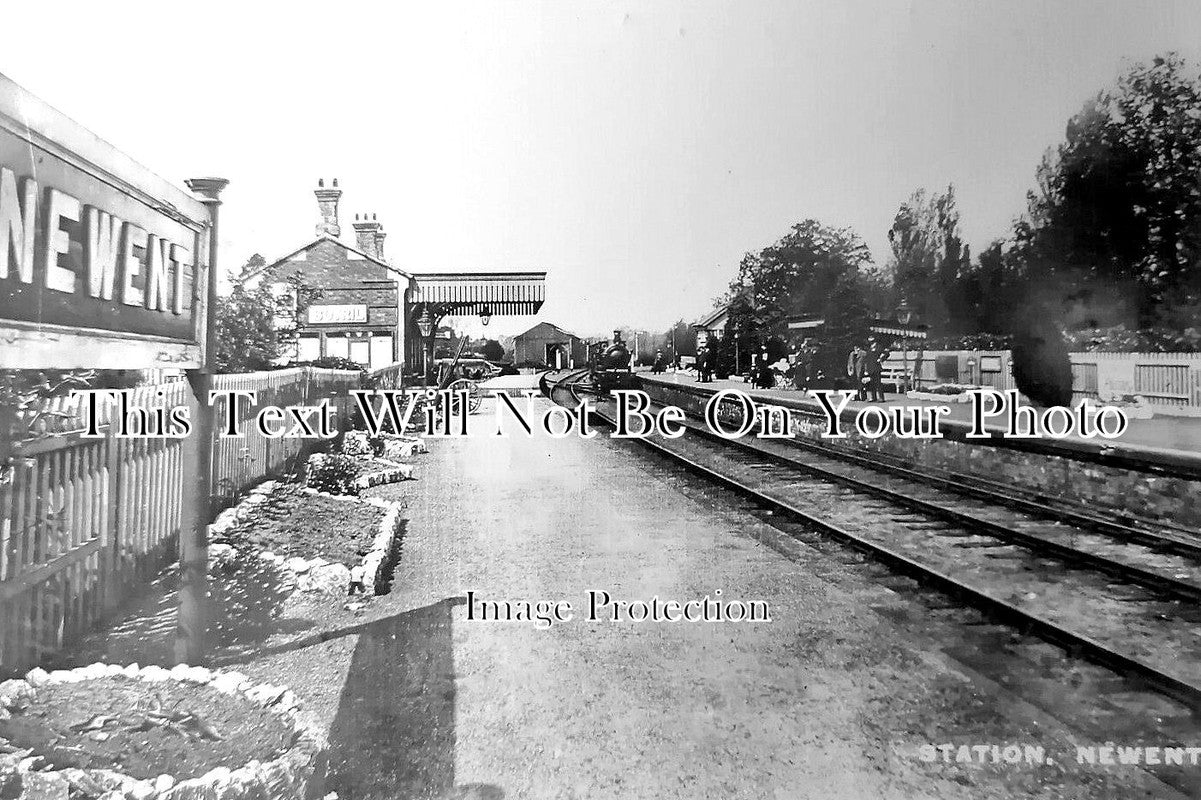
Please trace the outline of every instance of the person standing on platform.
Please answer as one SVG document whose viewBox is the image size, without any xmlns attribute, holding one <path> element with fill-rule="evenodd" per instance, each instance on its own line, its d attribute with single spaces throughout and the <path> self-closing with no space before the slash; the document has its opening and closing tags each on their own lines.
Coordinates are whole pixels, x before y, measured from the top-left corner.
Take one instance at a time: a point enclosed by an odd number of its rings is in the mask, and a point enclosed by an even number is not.
<svg viewBox="0 0 1201 800">
<path fill-rule="evenodd" d="M 866 351 L 856 342 L 849 355 L 847 362 L 847 374 L 855 387 L 856 395 L 855 399 L 861 401 L 866 399 L 864 380 L 866 376 Z"/>
<path fill-rule="evenodd" d="M 765 345 L 759 353 L 755 362 L 752 367 L 753 371 L 752 377 L 754 386 L 761 389 L 766 389 L 773 388 L 774 384 L 774 375 L 769 360 L 769 354 Z"/>
<path fill-rule="evenodd" d="M 871 402 L 885 402 L 881 379 L 884 359 L 886 360 L 888 353 L 877 340 L 871 338 L 865 358 L 865 370 L 868 380 L 867 386 Z"/>
<path fill-rule="evenodd" d="M 652 374 L 662 374 L 666 369 L 666 359 L 661 349 L 657 349 L 652 367 Z"/>
<path fill-rule="evenodd" d="M 793 364 L 793 378 L 796 390 L 806 391 L 810 383 L 813 358 L 813 352 L 809 341 L 807 338 L 796 352 Z"/>
</svg>

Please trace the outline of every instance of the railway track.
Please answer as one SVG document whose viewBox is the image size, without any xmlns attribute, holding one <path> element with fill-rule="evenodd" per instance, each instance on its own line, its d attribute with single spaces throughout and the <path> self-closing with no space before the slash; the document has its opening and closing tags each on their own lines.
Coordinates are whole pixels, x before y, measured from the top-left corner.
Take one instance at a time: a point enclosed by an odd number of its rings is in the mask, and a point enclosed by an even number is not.
<svg viewBox="0 0 1201 800">
<path fill-rule="evenodd" d="M 1051 643 L 1062 650 L 1102 666 L 1138 687 L 1149 687 L 1195 712 L 1201 708 L 1201 555 L 1172 531 L 1162 535 L 1143 529 L 1139 537 L 1127 537 L 1128 524 L 1047 512 L 1025 500 L 1003 501 L 973 486 L 962 492 L 954 481 L 930 481 L 903 468 L 875 469 L 868 459 L 840 459 L 821 450 L 722 438 L 689 421 L 687 435 L 676 440 L 638 440 L 688 471 L 736 492 L 792 532 L 797 525 L 866 554 L 914 580 L 920 592 L 932 589 L 986 615 L 992 622 Z M 566 375 L 546 392 L 557 402 L 573 405 L 579 402 L 583 372 Z M 608 402 L 597 398 L 597 416 L 612 424 Z"/>
</svg>

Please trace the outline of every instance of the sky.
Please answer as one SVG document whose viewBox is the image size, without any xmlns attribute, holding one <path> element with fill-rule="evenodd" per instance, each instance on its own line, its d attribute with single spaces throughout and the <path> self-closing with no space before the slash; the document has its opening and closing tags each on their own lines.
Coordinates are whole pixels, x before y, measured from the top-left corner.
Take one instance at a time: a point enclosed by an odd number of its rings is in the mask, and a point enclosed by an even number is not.
<svg viewBox="0 0 1201 800">
<path fill-rule="evenodd" d="M 0 71 L 154 171 L 180 185 L 188 176 L 215 175 L 230 179 L 222 210 L 220 256 L 224 268 L 237 268 L 256 251 L 271 260 L 312 240 L 317 219 L 315 182 L 340 178 L 343 237 L 353 244 L 352 215 L 373 212 L 385 228 L 387 259 L 407 271 L 546 270 L 548 298 L 539 317 L 586 336 L 624 325 L 653 330 L 704 316 L 735 274 L 741 256 L 773 242 L 806 217 L 859 232 L 880 264 L 888 259 L 887 231 L 898 206 L 916 189 L 955 186 L 965 237 L 976 252 L 1006 232 L 1023 207 L 1042 153 L 1062 140 L 1067 119 L 1132 63 L 1173 49 L 1201 65 L 1201 2 L 1072 1 L 750 2 L 329 2 L 79 3 L 69 0 L 47 8 L 29 3 L 7 7 Z M 518 333 L 537 320 L 496 317 L 487 333 Z"/>
</svg>

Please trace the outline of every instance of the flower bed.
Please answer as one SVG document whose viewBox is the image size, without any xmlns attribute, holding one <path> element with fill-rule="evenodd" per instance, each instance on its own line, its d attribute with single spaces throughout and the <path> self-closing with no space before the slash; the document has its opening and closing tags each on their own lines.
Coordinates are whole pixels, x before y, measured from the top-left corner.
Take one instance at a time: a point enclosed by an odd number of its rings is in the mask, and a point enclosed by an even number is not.
<svg viewBox="0 0 1201 800">
<path fill-rule="evenodd" d="M 295 577 L 296 587 L 303 591 L 317 591 L 337 595 L 346 594 L 352 567 L 364 567 L 364 589 L 367 594 L 381 593 L 388 584 L 388 576 L 395 559 L 396 537 L 401 525 L 399 506 L 380 499 L 340 496 L 269 481 L 255 488 L 239 506 L 222 514 L 210 529 L 215 542 L 256 551 L 263 560 L 284 568 Z"/>
<path fill-rule="evenodd" d="M 220 540 L 234 545 L 245 544 L 260 550 L 287 556 L 319 556 L 332 563 L 340 563 L 348 567 L 358 564 L 368 551 L 386 512 L 377 506 L 365 503 L 352 503 L 343 498 L 307 492 L 296 484 L 275 484 L 229 526 L 219 532 Z"/>
<path fill-rule="evenodd" d="M 99 663 L 50 673 L 34 668 L 24 679 L 0 682 L 0 797 L 67 798 L 74 800 L 194 800 L 198 798 L 251 797 L 275 800 L 301 797 L 309 783 L 321 780 L 321 737 L 296 723 L 297 698 L 290 690 L 267 684 L 256 685 L 237 672 L 220 673 L 197 667 L 118 666 Z"/>
<path fill-rule="evenodd" d="M 380 457 L 355 457 L 343 455 L 313 454 L 306 464 L 306 484 L 317 490 L 335 494 L 356 495 L 367 488 L 388 483 L 412 479 L 414 470 L 412 465 L 402 464 Z"/>
</svg>

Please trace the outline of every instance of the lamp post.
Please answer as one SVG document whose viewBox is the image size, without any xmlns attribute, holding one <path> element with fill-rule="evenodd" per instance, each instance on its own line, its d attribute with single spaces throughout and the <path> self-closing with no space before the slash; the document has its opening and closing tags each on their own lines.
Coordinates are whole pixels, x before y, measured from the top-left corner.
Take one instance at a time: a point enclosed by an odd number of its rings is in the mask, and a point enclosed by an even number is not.
<svg viewBox="0 0 1201 800">
<path fill-rule="evenodd" d="M 417 321 L 418 328 L 422 337 L 427 340 L 427 346 L 422 349 L 426 352 L 423 367 L 424 382 L 428 385 L 429 375 L 429 365 L 433 350 L 433 335 L 435 328 L 433 319 L 429 312 L 428 306 L 426 307 Z"/>
<path fill-rule="evenodd" d="M 901 302 L 897 309 L 897 319 L 903 330 L 901 339 L 902 343 L 903 357 L 904 392 L 908 392 L 910 383 L 909 366 L 907 351 L 907 327 L 914 316 L 912 310 L 908 305 L 906 299 L 902 298 Z"/>
<path fill-rule="evenodd" d="M 735 368 L 734 375 L 741 375 L 740 364 L 740 334 L 736 330 L 733 334 L 735 349 Z"/>
</svg>

